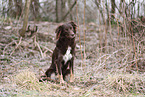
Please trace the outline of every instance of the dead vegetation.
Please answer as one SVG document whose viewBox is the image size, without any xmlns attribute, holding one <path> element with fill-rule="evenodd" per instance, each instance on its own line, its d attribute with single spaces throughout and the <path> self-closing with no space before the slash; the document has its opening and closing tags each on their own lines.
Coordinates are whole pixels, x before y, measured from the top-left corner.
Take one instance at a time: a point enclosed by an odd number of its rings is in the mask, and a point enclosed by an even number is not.
<svg viewBox="0 0 145 97">
<path fill-rule="evenodd" d="M 104 25 L 99 25 L 92 23 L 88 24 L 85 28 L 86 32 L 85 39 L 85 45 L 84 42 L 83 31 L 85 26 L 79 25 L 80 32 L 77 33 L 77 43 L 76 50 L 75 65 L 74 69 L 75 73 L 75 79 L 74 83 L 69 83 L 63 86 L 53 82 L 46 82 L 42 83 L 38 82 L 38 78 L 49 66 L 51 62 L 51 56 L 52 52 L 55 47 L 55 29 L 60 24 L 45 22 L 41 22 L 37 23 L 38 29 L 36 39 L 28 37 L 26 38 L 20 38 L 18 34 L 15 34 L 18 32 L 18 28 L 21 28 L 21 24 L 17 24 L 13 23 L 13 25 L 9 26 L 3 22 L 3 27 L 1 27 L 0 36 L 0 68 L 1 66 L 0 75 L 0 95 L 5 96 L 91 96 L 89 97 L 96 96 L 145 96 L 145 78 L 144 74 L 145 62 L 144 64 L 145 56 L 145 47 L 144 43 L 145 36 L 143 35 L 141 40 L 134 40 L 132 43 L 132 38 L 137 39 L 136 36 L 129 37 L 130 34 L 125 36 L 125 33 L 121 30 L 121 26 L 112 25 L 112 30 L 108 30 L 106 44 L 104 38 L 106 33 L 105 32 Z M 33 26 L 35 22 L 29 22 L 29 24 Z M 79 41 L 79 33 L 81 37 Z M 84 57 L 82 58 L 81 51 Z M 135 43 L 135 49 L 133 48 Z M 119 26 L 119 31 L 117 30 Z M 140 31 L 144 31 L 144 29 Z"/>
</svg>

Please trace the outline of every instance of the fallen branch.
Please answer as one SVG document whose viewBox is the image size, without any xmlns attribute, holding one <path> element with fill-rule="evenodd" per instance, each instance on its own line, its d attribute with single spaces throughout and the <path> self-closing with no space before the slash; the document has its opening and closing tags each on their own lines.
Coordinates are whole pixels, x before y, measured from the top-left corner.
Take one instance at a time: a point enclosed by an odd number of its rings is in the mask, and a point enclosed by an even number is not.
<svg viewBox="0 0 145 97">
<path fill-rule="evenodd" d="M 38 48 L 41 54 L 42 58 L 44 58 L 43 52 L 42 51 L 39 45 L 36 40 L 36 35 L 34 38 L 34 42 L 35 44 Z"/>
<path fill-rule="evenodd" d="M 17 43 L 15 49 L 11 52 L 10 57 L 14 52 L 14 51 L 18 48 L 21 43 L 22 39 L 22 38 L 21 36 L 18 44 Z"/>
<path fill-rule="evenodd" d="M 3 56 L 5 53 L 5 49 L 10 45 L 16 42 L 16 40 L 11 42 L 5 46 L 3 52 Z"/>
</svg>

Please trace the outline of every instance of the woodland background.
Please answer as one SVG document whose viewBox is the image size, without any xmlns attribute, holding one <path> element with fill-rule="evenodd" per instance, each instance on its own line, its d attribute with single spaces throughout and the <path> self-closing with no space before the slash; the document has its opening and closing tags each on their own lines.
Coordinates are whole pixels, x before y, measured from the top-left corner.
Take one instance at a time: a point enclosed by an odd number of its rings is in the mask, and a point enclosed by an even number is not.
<svg viewBox="0 0 145 97">
<path fill-rule="evenodd" d="M 36 96 L 85 96 L 107 96 L 112 97 L 117 96 L 127 96 L 132 97 L 137 96 L 141 97 L 145 96 L 145 0 L 1 0 L 0 3 L 0 96 L 4 97 L 11 96 L 31 96 L 29 97 Z M 64 23 L 70 21 L 74 21 L 78 25 L 77 29 L 76 46 L 76 52 L 74 69 L 75 73 L 75 79 L 73 83 L 69 83 L 65 85 L 61 85 L 57 83 L 53 82 L 38 82 L 39 76 L 43 74 L 48 67 L 50 66 L 51 62 L 51 56 L 56 43 L 55 34 L 55 29 L 60 25 Z"/>
</svg>

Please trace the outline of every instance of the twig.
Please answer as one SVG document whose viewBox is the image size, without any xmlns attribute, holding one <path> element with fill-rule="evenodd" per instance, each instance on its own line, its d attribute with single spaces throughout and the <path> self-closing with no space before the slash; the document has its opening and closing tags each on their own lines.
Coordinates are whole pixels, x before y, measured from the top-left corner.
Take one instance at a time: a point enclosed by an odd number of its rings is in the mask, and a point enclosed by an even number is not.
<svg viewBox="0 0 145 97">
<path fill-rule="evenodd" d="M 4 44 L 0 43 L 1 46 L 5 46 L 7 44 Z"/>
<path fill-rule="evenodd" d="M 99 69 L 102 67 L 100 65 L 102 65 L 103 67 L 107 59 L 109 59 L 113 55 L 116 53 L 124 49 L 120 49 L 116 51 L 111 54 L 106 54 L 102 56 L 97 60 L 97 62 L 95 63 L 95 65 L 98 63 L 99 60 L 101 60 L 101 58 L 105 57 L 105 59 L 103 63 L 99 64 L 99 67 L 100 67 Z M 108 56 L 107 56 L 108 55 Z M 106 56 L 107 56 L 107 57 Z M 96 69 L 96 68 L 95 69 Z"/>
<path fill-rule="evenodd" d="M 22 60 L 12 65 L 9 65 L 13 67 L 18 64 L 22 62 L 24 62 L 34 65 L 34 64 L 24 60 Z"/>
<path fill-rule="evenodd" d="M 42 46 L 40 47 L 42 47 L 51 53 L 53 53 L 53 51 L 45 46 L 40 45 Z M 46 51 L 45 50 L 45 52 L 46 52 Z"/>
<path fill-rule="evenodd" d="M 22 38 L 21 36 L 18 44 L 17 43 L 15 49 L 11 52 L 10 57 L 14 52 L 17 48 L 18 48 L 21 43 Z"/>
<path fill-rule="evenodd" d="M 3 56 L 5 54 L 5 50 L 7 47 L 15 42 L 16 42 L 16 40 L 11 42 L 5 46 L 3 52 Z"/>
<path fill-rule="evenodd" d="M 41 54 L 42 58 L 44 58 L 44 57 L 43 53 L 39 45 L 36 40 L 36 36 L 35 39 L 35 43 L 37 46 Z"/>
</svg>

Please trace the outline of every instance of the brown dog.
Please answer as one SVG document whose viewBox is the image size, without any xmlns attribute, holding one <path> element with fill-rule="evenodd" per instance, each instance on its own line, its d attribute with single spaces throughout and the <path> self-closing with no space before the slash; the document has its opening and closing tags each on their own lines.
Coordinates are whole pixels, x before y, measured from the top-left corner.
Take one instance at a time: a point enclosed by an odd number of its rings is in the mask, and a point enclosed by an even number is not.
<svg viewBox="0 0 145 97">
<path fill-rule="evenodd" d="M 73 82 L 74 76 L 73 68 L 73 64 L 75 52 L 75 48 L 76 42 L 75 44 L 76 29 L 77 25 L 73 22 L 71 22 L 61 25 L 57 28 L 55 34 L 56 32 L 56 40 L 57 38 L 56 46 L 53 52 L 52 57 L 52 63 L 48 70 L 45 73 L 45 74 L 48 78 L 49 80 L 51 77 L 52 73 L 55 73 L 55 75 L 58 75 L 59 81 L 60 83 L 64 83 L 65 76 L 69 74 L 70 74 L 70 82 Z"/>
</svg>

